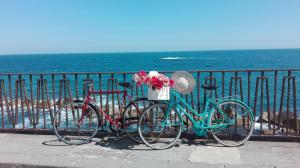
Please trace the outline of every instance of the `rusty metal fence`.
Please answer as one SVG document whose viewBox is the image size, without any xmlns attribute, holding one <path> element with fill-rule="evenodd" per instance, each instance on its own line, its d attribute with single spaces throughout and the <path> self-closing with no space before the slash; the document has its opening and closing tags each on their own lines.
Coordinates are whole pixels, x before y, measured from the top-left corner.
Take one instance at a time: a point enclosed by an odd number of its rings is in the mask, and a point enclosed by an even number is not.
<svg viewBox="0 0 300 168">
<path fill-rule="evenodd" d="M 189 71 L 195 78 L 197 85 L 192 93 L 183 96 L 200 114 L 203 110 L 204 105 L 208 96 L 217 99 L 223 97 L 235 95 L 238 96 L 252 108 L 255 115 L 255 127 L 254 134 L 263 136 L 298 137 L 300 132 L 299 127 L 300 123 L 299 112 L 300 99 L 297 99 L 300 84 L 296 82 L 300 76 L 300 69 L 274 70 L 267 69 L 265 70 L 235 70 Z M 88 86 L 83 82 L 87 80 L 94 82 L 94 90 L 122 89 L 126 88 L 118 88 L 117 81 L 122 82 L 130 82 L 133 72 L 94 72 L 88 73 L 85 72 L 81 73 L 0 73 L 0 131 L 5 132 L 16 132 L 41 131 L 51 133 L 52 129 L 52 119 L 55 112 L 63 103 L 75 99 L 82 99 L 87 91 Z M 118 97 L 121 95 L 96 95 L 94 98 L 100 108 L 108 105 L 113 110 L 108 110 L 109 113 L 113 111 L 118 110 L 115 106 L 120 104 Z M 145 86 L 136 87 L 128 90 L 132 97 L 146 97 L 147 89 Z M 203 84 L 214 84 L 218 86 L 218 90 L 206 91 L 199 87 Z M 169 76 L 173 72 L 162 72 Z M 186 131 L 189 128 L 187 124 Z"/>
</svg>

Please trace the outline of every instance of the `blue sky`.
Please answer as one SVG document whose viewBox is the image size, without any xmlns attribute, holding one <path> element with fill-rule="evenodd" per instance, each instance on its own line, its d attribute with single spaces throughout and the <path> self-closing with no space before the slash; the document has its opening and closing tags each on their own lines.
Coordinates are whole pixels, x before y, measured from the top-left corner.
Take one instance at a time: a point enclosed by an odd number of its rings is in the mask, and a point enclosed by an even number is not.
<svg viewBox="0 0 300 168">
<path fill-rule="evenodd" d="M 268 1 L 256 0 L 209 0 L 205 1 L 197 0 L 26 0 L 22 1 L 16 0 L 2 0 L 0 4 L 0 54 L 31 53 L 57 53 L 80 52 L 114 52 L 159 51 L 200 50 L 245 49 L 278 48 L 300 48 L 300 0 L 272 0 Z"/>
</svg>

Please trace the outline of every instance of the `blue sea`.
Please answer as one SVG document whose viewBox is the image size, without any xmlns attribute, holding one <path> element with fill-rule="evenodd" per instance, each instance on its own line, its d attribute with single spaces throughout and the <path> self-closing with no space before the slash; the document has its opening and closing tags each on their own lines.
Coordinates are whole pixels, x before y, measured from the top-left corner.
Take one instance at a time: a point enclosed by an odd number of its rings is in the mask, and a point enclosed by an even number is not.
<svg viewBox="0 0 300 168">
<path fill-rule="evenodd" d="M 275 69 L 300 68 L 300 49 L 261 49 L 259 50 L 241 50 L 207 51 L 195 51 L 173 52 L 149 52 L 127 53 L 92 53 L 70 54 L 36 54 L 32 55 L 28 54 L 24 55 L 0 55 L 0 73 L 9 72 L 22 72 L 20 73 L 34 72 L 108 72 L 150 70 L 166 71 L 181 70 L 217 70 L 240 69 Z"/>
<path fill-rule="evenodd" d="M 162 52 L 149 52 L 127 53 L 84 53 L 76 54 L 72 53 L 68 54 L 35 54 L 13 55 L 0 55 L 0 79 L 4 79 L 8 81 L 7 75 L 1 75 L 1 73 L 36 73 L 69 72 L 136 72 L 142 70 L 148 71 L 152 70 L 163 71 L 194 70 L 223 70 L 268 69 L 287 69 L 300 68 L 300 49 L 262 49 L 258 50 L 241 50 L 207 51 Z M 266 72 L 265 75 L 269 77 L 270 97 L 270 106 L 272 110 L 274 102 L 273 100 L 274 92 L 274 72 Z M 278 74 L 277 98 L 276 102 L 277 104 L 276 109 L 277 113 L 279 109 L 282 82 L 283 76 L 287 75 L 287 72 L 282 72 Z M 251 85 L 250 107 L 254 108 L 254 94 L 256 77 L 260 76 L 260 72 L 252 72 Z M 234 76 L 234 73 L 226 73 L 225 82 L 225 92 L 224 96 L 228 96 L 231 76 Z M 244 98 L 247 99 L 247 72 L 238 74 L 243 77 L 243 90 Z M 36 74 L 33 78 L 33 99 L 36 99 L 37 81 L 40 76 Z M 49 79 L 49 94 L 52 95 L 51 75 L 43 77 Z M 70 77 L 72 88 L 72 92 L 75 93 L 74 76 Z M 221 74 L 218 73 L 213 75 L 217 78 L 219 87 L 221 84 Z M 209 72 L 201 75 L 200 81 L 203 83 L 205 78 L 209 76 Z M 297 95 L 300 96 L 300 82 L 297 82 Z M 298 115 L 300 108 L 300 100 L 296 99 Z M 297 80 L 300 76 L 300 71 L 293 73 Z M 58 76 L 56 79 L 55 86 L 57 91 L 59 84 Z M 79 76 L 77 81 L 82 81 L 87 76 Z M 82 90 L 83 84 L 79 83 L 79 91 Z M 108 79 L 111 76 L 105 75 L 102 80 Z M 12 82 L 12 91 L 15 92 L 14 82 Z M 15 75 L 12 78 L 13 81 L 19 77 Z M 27 86 L 27 94 L 32 91 Z M 266 109 L 266 101 L 264 101 L 264 112 Z M 203 106 L 203 99 L 201 98 L 201 109 Z M 47 123 L 50 124 L 50 117 L 48 116 Z M 28 81 L 28 75 L 23 75 Z M 221 87 L 218 92 L 221 97 Z M 20 120 L 18 127 L 22 128 Z M 29 128 L 30 126 L 29 121 L 26 122 Z M 201 96 L 205 93 L 201 90 Z M 260 111 L 259 105 L 256 111 Z M 80 91 L 78 95 L 82 98 Z M 97 75 L 93 78 L 97 80 Z M 289 107 L 293 108 L 292 103 Z M 194 92 L 196 98 L 197 92 Z M 46 126 L 50 128 L 51 124 Z M 196 77 L 196 73 L 192 74 Z M 56 92 L 56 100 L 58 96 Z M 122 79 L 124 77 L 118 76 Z M 131 78 L 129 75 L 127 78 Z"/>
</svg>

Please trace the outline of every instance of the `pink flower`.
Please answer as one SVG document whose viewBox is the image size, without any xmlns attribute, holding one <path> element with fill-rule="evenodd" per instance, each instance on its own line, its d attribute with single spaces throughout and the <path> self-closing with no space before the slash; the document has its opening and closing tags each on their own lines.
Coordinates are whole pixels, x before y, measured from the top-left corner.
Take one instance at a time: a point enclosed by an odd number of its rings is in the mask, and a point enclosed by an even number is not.
<svg viewBox="0 0 300 168">
<path fill-rule="evenodd" d="M 134 74 L 132 79 L 137 83 L 137 86 L 139 86 L 144 83 L 144 82 L 147 77 L 147 73 L 145 71 L 141 71 L 139 72 Z"/>
<path fill-rule="evenodd" d="M 148 74 L 144 71 L 141 71 L 137 74 L 142 77 L 146 77 L 147 75 Z"/>
<path fill-rule="evenodd" d="M 175 85 L 174 80 L 170 80 L 170 85 L 169 83 L 170 87 L 174 87 L 174 83 Z"/>
<path fill-rule="evenodd" d="M 150 79 L 149 77 L 146 77 L 144 81 L 144 84 L 148 84 L 148 83 Z"/>
<path fill-rule="evenodd" d="M 154 76 L 154 77 L 151 78 L 151 85 L 155 87 L 157 89 L 161 89 L 164 85 L 163 81 L 161 80 L 160 79 L 160 78 Z"/>
<path fill-rule="evenodd" d="M 139 86 L 142 84 L 146 84 L 154 89 L 161 89 L 162 87 L 166 87 L 171 86 L 169 87 L 174 87 L 174 81 L 169 79 L 168 77 L 163 74 L 159 74 L 159 73 L 155 71 L 151 71 L 148 75 L 145 71 L 141 71 L 139 72 L 134 74 L 132 79 L 136 82 L 137 86 Z"/>
</svg>

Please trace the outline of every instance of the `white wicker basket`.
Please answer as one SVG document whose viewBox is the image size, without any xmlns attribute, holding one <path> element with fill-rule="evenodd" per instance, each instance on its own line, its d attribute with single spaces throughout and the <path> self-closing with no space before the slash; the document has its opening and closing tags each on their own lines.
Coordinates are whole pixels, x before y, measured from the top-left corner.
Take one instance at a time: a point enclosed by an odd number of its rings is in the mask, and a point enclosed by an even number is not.
<svg viewBox="0 0 300 168">
<path fill-rule="evenodd" d="M 148 100 L 169 100 L 170 98 L 170 87 L 164 87 L 158 90 L 159 89 L 155 89 L 153 90 L 152 88 L 148 87 Z"/>
</svg>

